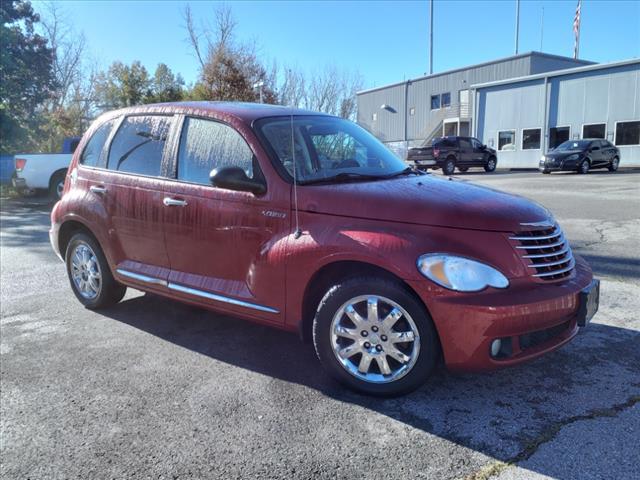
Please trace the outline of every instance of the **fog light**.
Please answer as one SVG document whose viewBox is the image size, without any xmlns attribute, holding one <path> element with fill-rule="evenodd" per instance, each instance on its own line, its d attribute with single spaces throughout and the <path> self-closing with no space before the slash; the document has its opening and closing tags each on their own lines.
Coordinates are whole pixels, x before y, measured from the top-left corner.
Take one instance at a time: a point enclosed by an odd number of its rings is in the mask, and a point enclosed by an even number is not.
<svg viewBox="0 0 640 480">
<path fill-rule="evenodd" d="M 495 358 L 496 357 L 498 356 L 501 350 L 502 346 L 502 340 L 500 339 L 495 339 L 491 344 L 491 356 Z"/>
</svg>

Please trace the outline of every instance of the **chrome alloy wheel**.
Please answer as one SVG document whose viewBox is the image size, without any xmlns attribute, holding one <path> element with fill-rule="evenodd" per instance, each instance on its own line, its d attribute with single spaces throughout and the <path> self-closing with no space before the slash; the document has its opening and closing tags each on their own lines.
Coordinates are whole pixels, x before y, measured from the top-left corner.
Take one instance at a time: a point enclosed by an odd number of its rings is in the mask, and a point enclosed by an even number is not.
<svg viewBox="0 0 640 480">
<path fill-rule="evenodd" d="M 79 243 L 72 252 L 71 267 L 71 273 L 74 284 L 78 292 L 85 298 L 90 300 L 95 298 L 99 295 L 102 285 L 101 272 L 97 257 L 91 247 L 85 243 Z"/>
<path fill-rule="evenodd" d="M 331 325 L 331 342 L 333 353 L 344 369 L 357 378 L 370 383 L 386 383 L 394 381 L 406 375 L 414 366 L 418 358 L 420 347 L 419 332 L 411 316 L 399 304 L 387 298 L 375 295 L 366 295 L 353 298 L 342 305 L 333 318 Z"/>
</svg>

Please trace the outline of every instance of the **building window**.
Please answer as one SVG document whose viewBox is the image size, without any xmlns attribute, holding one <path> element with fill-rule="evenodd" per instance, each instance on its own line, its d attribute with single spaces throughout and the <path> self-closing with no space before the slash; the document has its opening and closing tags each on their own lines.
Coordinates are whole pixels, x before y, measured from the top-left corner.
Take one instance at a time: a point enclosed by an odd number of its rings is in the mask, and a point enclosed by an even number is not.
<svg viewBox="0 0 640 480">
<path fill-rule="evenodd" d="M 415 108 L 413 107 L 411 107 L 409 112 L 411 116 L 415 115 Z"/>
<path fill-rule="evenodd" d="M 431 110 L 439 109 L 440 107 L 440 95 L 432 95 L 431 98 Z"/>
<path fill-rule="evenodd" d="M 615 145 L 636 145 L 640 144 L 640 121 L 629 121 L 627 122 L 619 122 L 616 124 L 615 139 Z"/>
<path fill-rule="evenodd" d="M 532 149 L 535 150 L 540 149 L 541 143 L 541 128 L 535 128 L 533 129 L 522 129 L 522 150 L 528 150 Z"/>
<path fill-rule="evenodd" d="M 516 149 L 515 140 L 515 130 L 508 130 L 504 131 L 498 131 L 498 151 L 513 151 Z"/>
<path fill-rule="evenodd" d="M 443 108 L 448 107 L 450 107 L 451 103 L 451 95 L 448 91 L 447 93 L 443 93 L 441 97 L 441 105 Z"/>
<path fill-rule="evenodd" d="M 582 139 L 593 138 L 600 138 L 605 139 L 606 123 L 601 124 L 589 124 L 583 125 L 582 130 Z"/>
<path fill-rule="evenodd" d="M 377 113 L 374 112 L 372 115 L 372 121 L 376 121 L 377 119 Z"/>
<path fill-rule="evenodd" d="M 569 140 L 570 132 L 570 127 L 554 127 L 549 129 L 549 149 L 554 149 L 562 143 Z"/>
</svg>

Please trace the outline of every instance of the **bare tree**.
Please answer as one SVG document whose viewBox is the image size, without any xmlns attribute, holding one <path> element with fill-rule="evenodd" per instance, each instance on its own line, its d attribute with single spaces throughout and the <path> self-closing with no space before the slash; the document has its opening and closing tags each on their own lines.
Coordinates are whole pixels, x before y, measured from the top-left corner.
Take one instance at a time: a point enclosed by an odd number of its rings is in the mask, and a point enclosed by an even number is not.
<svg viewBox="0 0 640 480">
<path fill-rule="evenodd" d="M 185 25 L 188 35 L 188 39 L 200 64 L 200 73 L 198 82 L 191 91 L 191 97 L 195 99 L 255 101 L 261 98 L 268 103 L 273 103 L 277 100 L 271 80 L 272 75 L 267 70 L 257 52 L 255 44 L 237 42 L 235 38 L 236 23 L 228 6 L 219 7 L 215 12 L 215 20 L 213 26 L 195 24 L 191 9 L 187 6 L 184 12 Z"/>
</svg>

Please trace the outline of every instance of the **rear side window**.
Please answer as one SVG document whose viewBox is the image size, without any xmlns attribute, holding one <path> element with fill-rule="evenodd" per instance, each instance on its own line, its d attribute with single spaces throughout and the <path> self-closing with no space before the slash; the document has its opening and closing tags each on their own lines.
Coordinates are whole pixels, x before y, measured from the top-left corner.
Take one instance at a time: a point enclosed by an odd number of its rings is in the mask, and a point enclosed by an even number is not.
<svg viewBox="0 0 640 480">
<path fill-rule="evenodd" d="M 459 140 L 460 149 L 468 151 L 472 150 L 471 144 L 469 140 L 461 138 Z"/>
<path fill-rule="evenodd" d="M 115 120 L 110 120 L 99 127 L 93 134 L 83 151 L 79 162 L 83 165 L 91 167 L 102 166 L 104 165 L 104 154 L 103 156 L 104 146 L 115 123 Z"/>
<path fill-rule="evenodd" d="M 253 178 L 253 153 L 243 138 L 236 130 L 229 126 L 215 121 L 192 118 L 187 118 L 184 123 L 183 131 L 181 137 L 178 158 L 178 180 L 207 185 L 210 185 L 210 172 L 214 169 L 229 166 L 241 167 L 249 178 Z"/>
<path fill-rule="evenodd" d="M 171 117 L 163 116 L 132 116 L 124 119 L 113 140 L 110 148 L 108 162 L 108 169 L 150 176 L 160 176 L 163 152 L 171 124 Z"/>
</svg>

